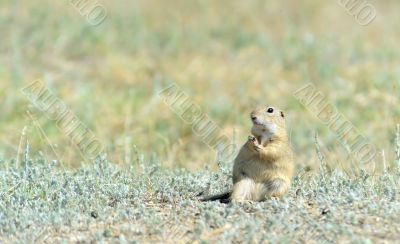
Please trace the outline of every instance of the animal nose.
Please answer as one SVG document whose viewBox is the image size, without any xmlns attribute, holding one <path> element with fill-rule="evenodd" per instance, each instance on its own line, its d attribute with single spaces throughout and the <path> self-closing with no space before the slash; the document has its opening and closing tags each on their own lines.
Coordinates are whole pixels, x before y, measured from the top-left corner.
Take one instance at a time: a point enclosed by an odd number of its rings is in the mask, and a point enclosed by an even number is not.
<svg viewBox="0 0 400 244">
<path fill-rule="evenodd" d="M 257 117 L 255 116 L 251 116 L 251 118 L 253 121 L 257 119 Z"/>
</svg>

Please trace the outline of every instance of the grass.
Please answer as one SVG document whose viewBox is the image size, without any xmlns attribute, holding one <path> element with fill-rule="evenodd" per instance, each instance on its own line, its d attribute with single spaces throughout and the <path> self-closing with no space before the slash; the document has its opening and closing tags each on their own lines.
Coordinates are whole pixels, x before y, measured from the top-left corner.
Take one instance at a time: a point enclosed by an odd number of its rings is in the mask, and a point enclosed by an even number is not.
<svg viewBox="0 0 400 244">
<path fill-rule="evenodd" d="M 56 128 L 55 124 L 37 110 L 37 122 L 45 131 L 50 143 L 43 140 L 35 125 L 25 114 L 30 104 L 21 92 L 22 87 L 38 79 L 42 80 L 54 94 L 62 99 L 86 125 L 90 127 L 107 148 L 109 160 L 119 164 L 128 164 L 127 155 L 134 155 L 134 147 L 148 156 L 157 155 L 171 168 L 178 166 L 196 170 L 206 165 L 216 165 L 215 155 L 170 108 L 157 99 L 157 92 L 175 81 L 223 130 L 225 134 L 239 144 L 248 136 L 250 124 L 248 114 L 255 103 L 273 104 L 287 111 L 288 127 L 292 134 L 291 140 L 296 150 L 297 163 L 303 166 L 318 167 L 318 160 L 313 153 L 313 134 L 317 131 L 326 154 L 332 162 L 347 162 L 351 158 L 330 131 L 293 97 L 293 92 L 312 81 L 327 97 L 380 151 L 385 150 L 388 159 L 394 159 L 393 136 L 400 113 L 398 102 L 399 82 L 397 36 L 398 24 L 395 1 L 376 5 L 378 16 L 368 27 L 362 27 L 336 2 L 319 3 L 315 1 L 277 3 L 273 2 L 251 1 L 246 4 L 227 1 L 216 3 L 209 1 L 177 1 L 173 4 L 154 1 L 132 1 L 127 9 L 124 4 L 104 4 L 108 12 L 108 19 L 98 27 L 90 26 L 68 1 L 56 2 L 41 0 L 39 4 L 20 1 L 3 1 L 1 28 L 4 36 L 1 46 L 0 91 L 2 115 L 0 119 L 0 154 L 7 158 L 15 157 L 23 127 L 28 126 L 27 134 L 34 151 L 42 151 L 49 161 L 56 157 L 49 144 L 53 145 L 65 165 L 78 167 L 84 160 L 68 138 Z"/>
<path fill-rule="evenodd" d="M 399 201 L 400 193 L 399 178 L 400 172 L 392 170 L 375 179 L 364 171 L 358 178 L 352 179 L 340 171 L 336 170 L 325 175 L 302 171 L 295 177 L 290 193 L 281 200 L 269 200 L 263 203 L 245 204 L 223 204 L 211 202 L 201 203 L 197 196 L 221 192 L 230 188 L 230 165 L 223 164 L 221 170 L 216 172 L 205 169 L 192 173 L 184 169 L 170 170 L 163 169 L 158 163 L 138 162 L 129 168 L 122 169 L 106 161 L 98 160 L 92 164 L 76 170 L 60 170 L 53 163 L 40 159 L 29 159 L 23 162 L 22 167 L 16 168 L 13 161 L 1 161 L 0 182 L 0 242 L 7 242 L 120 242 L 169 242 L 188 243 L 194 241 L 215 243 L 268 241 L 272 243 L 293 242 L 291 241 L 329 243 L 333 242 L 372 243 L 383 241 L 393 242 L 399 238 L 399 226 L 397 218 L 400 207 Z"/>
<path fill-rule="evenodd" d="M 287 242 L 294 240 L 330 241 L 337 238 L 346 242 L 393 241 L 398 239 L 399 185 L 398 178 L 399 146 L 395 136 L 400 114 L 399 103 L 400 80 L 398 43 L 400 26 L 397 1 L 369 1 L 377 9 L 377 17 L 370 25 L 362 27 L 335 1 L 226 1 L 196 0 L 103 2 L 108 14 L 106 21 L 97 27 L 91 26 L 69 1 L 40 0 L 33 2 L 17 0 L 3 0 L 0 4 L 0 112 L 0 195 L 0 237 L 2 241 L 76 241 L 80 240 L 158 242 L 165 240 L 204 240 L 210 242 L 258 241 Z M 274 200 L 245 206 L 197 202 L 196 193 L 217 193 L 230 187 L 231 162 L 218 162 L 216 154 L 156 94 L 171 83 L 177 83 L 190 97 L 221 129 L 222 133 L 239 145 L 246 140 L 251 126 L 248 115 L 254 104 L 272 104 L 285 109 L 290 140 L 296 155 L 296 176 L 290 194 L 281 201 Z M 106 148 L 107 156 L 101 161 L 93 162 L 84 158 L 71 140 L 42 112 L 35 109 L 21 91 L 24 86 L 38 79 L 42 80 L 55 96 L 59 97 L 96 136 Z M 372 172 L 341 145 L 335 134 L 293 96 L 294 92 L 309 82 L 313 83 L 342 114 L 376 147 L 375 168 Z M 31 110 L 32 118 L 25 114 Z"/>
</svg>

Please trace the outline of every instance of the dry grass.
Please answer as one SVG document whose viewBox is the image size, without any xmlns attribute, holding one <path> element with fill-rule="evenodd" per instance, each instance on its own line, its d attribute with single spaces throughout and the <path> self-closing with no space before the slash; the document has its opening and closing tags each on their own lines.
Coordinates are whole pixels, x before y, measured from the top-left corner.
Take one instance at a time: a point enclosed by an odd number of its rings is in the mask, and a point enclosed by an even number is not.
<svg viewBox="0 0 400 244">
<path fill-rule="evenodd" d="M 43 80 L 96 134 L 107 147 L 110 160 L 122 164 L 134 145 L 148 157 L 156 155 L 168 166 L 182 166 L 195 169 L 208 165 L 215 165 L 215 155 L 171 110 L 156 99 L 157 91 L 172 81 L 178 83 L 205 112 L 231 137 L 236 133 L 235 142 L 241 143 L 249 132 L 248 114 L 254 103 L 275 104 L 287 110 L 292 139 L 299 165 L 316 165 L 313 144 L 314 131 L 319 133 L 324 149 L 332 162 L 350 160 L 333 134 L 293 98 L 292 93 L 311 80 L 363 134 L 381 150 L 385 150 L 388 162 L 393 158 L 393 136 L 400 113 L 398 106 L 399 81 L 397 40 L 399 36 L 398 17 L 395 11 L 397 5 L 393 0 L 383 4 L 376 3 L 377 17 L 368 27 L 361 27 L 334 0 L 326 3 L 286 1 L 281 3 L 256 1 L 241 2 L 237 1 L 177 1 L 173 2 L 139 1 L 123 4 L 105 4 L 108 11 L 108 19 L 98 27 L 91 27 L 68 2 L 43 1 L 32 3 L 17 1 L 6 1 L 2 10 L 0 28 L 2 32 L 0 80 L 1 101 L 0 138 L 0 151 L 6 158 L 15 157 L 22 127 L 28 126 L 28 137 L 35 151 L 42 150 L 50 159 L 54 156 L 47 143 L 41 140 L 37 130 L 24 114 L 29 102 L 20 92 L 21 87 L 37 79 Z M 60 157 L 68 165 L 79 165 L 82 159 L 67 137 L 39 112 L 38 121 L 52 143 L 58 146 Z"/>
<path fill-rule="evenodd" d="M 385 151 L 389 161 L 393 158 L 393 134 L 400 112 L 398 108 L 399 77 L 397 56 L 398 18 L 395 12 L 397 4 L 393 2 L 377 5 L 378 17 L 368 27 L 361 27 L 334 1 L 327 3 L 285 1 L 281 3 L 254 1 L 244 3 L 225 1 L 216 3 L 211 1 L 174 2 L 138 1 L 128 3 L 105 3 L 108 13 L 108 19 L 98 27 L 90 27 L 69 3 L 45 1 L 30 3 L 17 1 L 5 4 L 2 13 L 1 27 L 3 31 L 0 85 L 2 98 L 0 127 L 1 153 L 7 158 L 15 156 L 22 128 L 29 125 L 28 137 L 35 150 L 41 150 L 50 157 L 54 156 L 39 136 L 31 121 L 23 115 L 29 104 L 20 92 L 21 87 L 36 79 L 41 79 L 90 127 L 107 147 L 111 162 L 122 163 L 130 157 L 134 145 L 149 158 L 155 155 L 167 165 L 194 168 L 215 164 L 215 154 L 192 133 L 190 125 L 186 125 L 155 97 L 156 92 L 171 81 L 178 83 L 193 99 L 224 131 L 226 135 L 241 143 L 249 132 L 248 112 L 255 103 L 274 104 L 287 110 L 293 145 L 300 165 L 315 165 L 316 159 L 313 155 L 313 133 L 317 130 L 331 162 L 347 161 L 348 157 L 333 135 L 311 114 L 301 107 L 291 94 L 309 81 L 314 82 L 349 120 L 380 149 Z M 39 114 L 39 122 L 52 143 L 56 144 L 65 164 L 78 165 L 82 158 L 66 137 L 49 121 Z"/>
<path fill-rule="evenodd" d="M 22 164 L 27 143 L 32 146 L 30 154 L 48 161 L 55 159 L 63 162 L 64 167 L 77 168 L 83 164 L 84 159 L 74 144 L 41 112 L 33 108 L 21 92 L 21 88 L 37 79 L 42 80 L 55 95 L 61 98 L 80 119 L 95 133 L 107 150 L 107 160 L 126 169 L 138 162 L 156 162 L 167 168 L 183 167 L 195 172 L 206 167 L 217 169 L 216 154 L 174 112 L 159 99 L 156 93 L 172 82 L 177 83 L 204 112 L 236 143 L 242 144 L 249 134 L 250 124 L 248 114 L 254 104 L 275 104 L 286 111 L 291 140 L 295 152 L 298 171 L 310 168 L 318 170 L 319 162 L 315 149 L 314 134 L 318 133 L 320 148 L 330 173 L 334 168 L 357 169 L 357 174 L 363 166 L 339 142 L 333 133 L 295 99 L 293 92 L 311 81 L 354 125 L 377 149 L 376 163 L 378 172 L 392 168 L 396 159 L 395 146 L 395 132 L 399 119 L 400 67 L 398 41 L 400 37 L 400 20 L 397 1 L 369 1 L 377 10 L 377 18 L 367 27 L 360 26 L 336 1 L 257 1 L 223 1 L 199 0 L 103 2 L 108 14 L 107 21 L 96 27 L 90 26 L 68 1 L 39 0 L 35 1 L 3 0 L 0 6 L 0 108 L 0 158 L 13 159 Z M 28 109 L 34 114 L 34 120 L 25 115 Z M 212 231 L 229 227 L 218 224 Z M 20 135 L 26 126 L 25 135 Z"/>
</svg>

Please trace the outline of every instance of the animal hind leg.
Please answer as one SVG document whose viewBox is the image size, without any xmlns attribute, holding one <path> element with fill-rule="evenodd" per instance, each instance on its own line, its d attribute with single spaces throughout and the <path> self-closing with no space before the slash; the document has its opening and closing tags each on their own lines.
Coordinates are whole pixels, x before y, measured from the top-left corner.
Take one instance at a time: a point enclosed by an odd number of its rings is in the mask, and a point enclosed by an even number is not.
<svg viewBox="0 0 400 244">
<path fill-rule="evenodd" d="M 258 201 L 264 200 L 269 198 L 274 197 L 280 198 L 288 192 L 290 186 L 289 182 L 281 178 L 278 178 L 267 182 L 265 182 L 257 186 L 258 191 L 257 198 Z"/>
<path fill-rule="evenodd" d="M 252 179 L 248 178 L 244 178 L 234 184 L 233 189 L 231 196 L 231 200 L 235 202 L 253 201 L 253 194 L 255 186 L 254 182 Z"/>
</svg>

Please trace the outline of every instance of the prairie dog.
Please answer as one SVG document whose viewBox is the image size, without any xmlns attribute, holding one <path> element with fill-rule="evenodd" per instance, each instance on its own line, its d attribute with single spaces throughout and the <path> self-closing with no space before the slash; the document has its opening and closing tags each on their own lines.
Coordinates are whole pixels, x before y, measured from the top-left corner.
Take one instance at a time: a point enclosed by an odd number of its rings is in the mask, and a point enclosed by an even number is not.
<svg viewBox="0 0 400 244">
<path fill-rule="evenodd" d="M 280 197 L 287 193 L 291 184 L 291 180 L 293 173 L 293 154 L 290 147 L 285 126 L 285 114 L 280 110 L 270 106 L 257 107 L 251 114 L 250 117 L 253 123 L 251 131 L 252 134 L 247 141 L 242 147 L 234 162 L 233 173 L 233 189 L 230 195 L 230 200 L 235 202 L 250 201 L 261 201 L 273 197 Z"/>
</svg>

